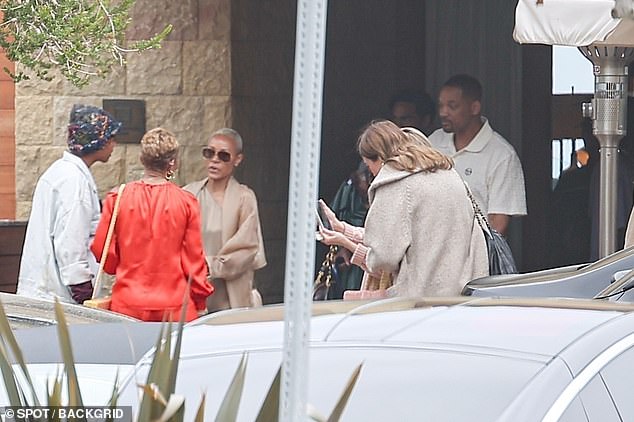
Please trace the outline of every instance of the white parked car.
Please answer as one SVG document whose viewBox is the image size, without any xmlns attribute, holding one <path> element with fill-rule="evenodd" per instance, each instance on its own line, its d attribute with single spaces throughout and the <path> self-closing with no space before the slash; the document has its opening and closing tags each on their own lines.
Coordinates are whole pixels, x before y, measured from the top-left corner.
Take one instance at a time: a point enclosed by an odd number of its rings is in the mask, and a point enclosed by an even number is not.
<svg viewBox="0 0 634 422">
<path fill-rule="evenodd" d="M 374 302 L 327 302 L 315 304 L 311 326 L 308 402 L 322 414 L 330 413 L 355 367 L 363 362 L 360 376 L 341 418 L 350 421 L 422 420 L 445 421 L 634 421 L 634 402 L 630 396 L 634 384 L 634 305 L 589 300 L 468 298 L 468 297 L 441 299 L 390 299 Z M 247 371 L 238 420 L 253 422 L 282 360 L 283 330 L 283 306 L 267 306 L 258 309 L 225 311 L 202 318 L 185 326 L 176 390 L 186 398 L 186 420 L 193 420 L 202 392 L 206 393 L 206 420 L 213 420 L 244 352 L 248 355 Z M 151 351 L 133 367 L 126 365 L 118 404 L 139 407 L 137 383 L 145 382 L 151 360 Z M 122 358 L 128 345 L 121 337 L 107 336 L 108 331 L 87 330 L 79 341 L 86 347 L 76 352 L 76 358 L 87 364 L 83 354 L 94 348 L 107 355 L 111 349 Z M 99 377 L 98 354 L 91 362 L 90 380 L 82 379 L 84 389 L 97 382 L 111 382 L 116 358 L 103 363 L 103 376 Z M 118 323 L 131 336 L 151 338 L 156 332 L 156 324 Z M 105 395 L 102 402 L 85 400 L 86 404 L 103 404 L 108 399 Z M 82 363 L 77 367 L 81 377 Z"/>
<path fill-rule="evenodd" d="M 27 297 L 9 293 L 0 292 L 0 300 L 9 321 L 13 329 L 55 325 L 57 322 L 55 318 L 54 308 L 55 304 L 53 301 Z M 95 323 L 107 323 L 133 321 L 137 319 L 128 316 L 112 312 L 96 309 L 74 304 L 61 303 L 68 325 Z"/>
</svg>

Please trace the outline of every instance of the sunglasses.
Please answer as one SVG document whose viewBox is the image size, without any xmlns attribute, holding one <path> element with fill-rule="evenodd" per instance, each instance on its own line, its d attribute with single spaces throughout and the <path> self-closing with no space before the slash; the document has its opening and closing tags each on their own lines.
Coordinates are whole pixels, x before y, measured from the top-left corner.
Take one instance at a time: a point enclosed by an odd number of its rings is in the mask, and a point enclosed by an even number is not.
<svg viewBox="0 0 634 422">
<path fill-rule="evenodd" d="M 204 147 L 202 150 L 202 154 L 204 158 L 208 160 L 212 160 L 216 155 L 220 161 L 224 162 L 228 162 L 232 159 L 231 153 L 230 153 L 226 151 L 216 151 L 215 149 L 208 147 Z"/>
</svg>

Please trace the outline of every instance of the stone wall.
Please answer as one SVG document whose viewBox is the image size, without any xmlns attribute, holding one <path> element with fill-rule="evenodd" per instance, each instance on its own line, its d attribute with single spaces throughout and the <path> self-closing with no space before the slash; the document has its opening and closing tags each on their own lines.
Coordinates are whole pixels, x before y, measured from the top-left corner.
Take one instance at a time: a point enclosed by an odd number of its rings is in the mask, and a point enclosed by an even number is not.
<svg viewBox="0 0 634 422">
<path fill-rule="evenodd" d="M 133 24 L 127 35 L 130 40 L 146 38 L 160 31 L 166 24 L 171 23 L 175 27 L 160 49 L 129 55 L 127 67 L 118 69 L 104 80 L 97 80 L 80 90 L 59 77 L 48 83 L 37 78 L 19 83 L 16 89 L 16 219 L 28 219 L 33 191 L 37 178 L 65 150 L 66 128 L 69 112 L 74 102 L 102 106 L 102 99 L 133 99 L 144 100 L 146 105 L 146 129 L 161 126 L 173 131 L 181 143 L 181 164 L 175 181 L 180 184 L 204 177 L 203 163 L 200 157 L 200 149 L 206 140 L 205 136 L 220 127 L 231 125 L 230 0 L 137 0 L 132 14 Z M 121 182 L 138 179 L 143 170 L 138 160 L 138 145 L 119 143 L 109 163 L 96 163 L 92 168 L 101 195 Z"/>
<path fill-rule="evenodd" d="M 181 185 L 205 176 L 200 150 L 213 130 L 226 126 L 234 127 L 243 135 L 245 159 L 236 176 L 241 182 L 253 187 L 259 200 L 268 265 L 256 273 L 256 283 L 267 303 L 283 300 L 283 285 L 292 85 L 295 9 L 293 0 L 257 2 L 242 0 L 137 0 L 132 16 L 133 24 L 126 34 L 129 40 L 146 38 L 160 31 L 170 22 L 174 28 L 161 49 L 130 55 L 126 67 L 118 70 L 104 80 L 98 80 L 79 90 L 60 78 L 48 83 L 35 79 L 20 83 L 16 93 L 16 163 L 17 219 L 28 219 L 33 191 L 38 177 L 65 149 L 65 130 L 70 109 L 73 103 L 87 103 L 102 106 L 102 99 L 138 99 L 146 102 L 146 129 L 162 126 L 173 131 L 181 143 L 181 164 L 175 181 Z M 96 163 L 92 168 L 101 196 L 121 182 L 138 179 L 143 171 L 138 159 L 138 145 L 119 143 L 108 163 Z"/>
</svg>

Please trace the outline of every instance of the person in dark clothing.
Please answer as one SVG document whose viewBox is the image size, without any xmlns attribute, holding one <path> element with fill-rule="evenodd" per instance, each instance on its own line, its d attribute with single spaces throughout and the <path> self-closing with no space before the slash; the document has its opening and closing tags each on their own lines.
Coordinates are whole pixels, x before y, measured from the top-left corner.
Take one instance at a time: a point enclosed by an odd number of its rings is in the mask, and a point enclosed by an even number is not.
<svg viewBox="0 0 634 422">
<path fill-rule="evenodd" d="M 589 153 L 587 149 L 583 149 L 573 152 L 572 165 L 562 172 L 553 192 L 552 211 L 553 209 L 552 219 L 551 266 L 556 267 L 589 262 L 590 256 L 591 219 L 590 210 L 590 184 L 596 158 Z"/>
<path fill-rule="evenodd" d="M 330 206 L 339 219 L 355 226 L 363 226 L 369 205 L 368 200 L 367 191 L 372 179 L 372 175 L 367 167 L 362 161 L 359 166 L 339 188 Z M 350 264 L 351 252 L 344 248 L 339 248 L 335 264 L 336 268 L 337 279 L 335 285 L 335 296 L 342 299 L 344 291 L 349 290 L 360 290 L 361 282 L 363 275 L 363 271 L 360 267 Z"/>
<path fill-rule="evenodd" d="M 368 188 L 372 180 L 372 176 L 366 165 L 362 161 L 358 167 L 340 186 L 333 200 L 329 205 L 338 218 L 354 226 L 364 227 L 366 214 L 369 207 L 367 193 Z M 389 119 L 400 127 L 414 127 L 420 130 L 425 134 L 431 133 L 434 129 L 433 123 L 436 112 L 436 106 L 430 95 L 422 91 L 409 89 L 396 92 L 389 101 Z M 343 297 L 344 290 L 356 290 L 360 288 L 363 275 L 363 269 L 350 263 L 351 253 L 344 248 L 340 248 L 337 254 L 335 269 L 337 278 L 335 284 L 334 295 L 337 299 Z"/>
<path fill-rule="evenodd" d="M 436 113 L 436 104 L 429 94 L 425 92 L 417 90 L 403 90 L 394 94 L 390 100 L 389 106 L 390 114 L 389 119 L 400 127 L 413 127 L 418 129 L 423 132 L 426 136 L 430 135 L 436 127 L 434 125 L 434 117 Z"/>
</svg>

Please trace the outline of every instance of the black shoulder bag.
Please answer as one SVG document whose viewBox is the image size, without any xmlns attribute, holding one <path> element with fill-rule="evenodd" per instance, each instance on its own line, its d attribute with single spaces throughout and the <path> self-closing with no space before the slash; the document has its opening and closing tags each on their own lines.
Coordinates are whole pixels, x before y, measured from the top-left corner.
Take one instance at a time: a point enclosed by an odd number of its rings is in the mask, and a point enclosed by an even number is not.
<svg viewBox="0 0 634 422">
<path fill-rule="evenodd" d="M 494 229 L 490 225 L 485 215 L 481 210 L 469 188 L 465 183 L 466 190 L 473 207 L 475 218 L 482 230 L 486 241 L 488 251 L 489 265 L 489 275 L 512 274 L 518 273 L 516 265 L 509 245 L 504 237 Z"/>
</svg>

